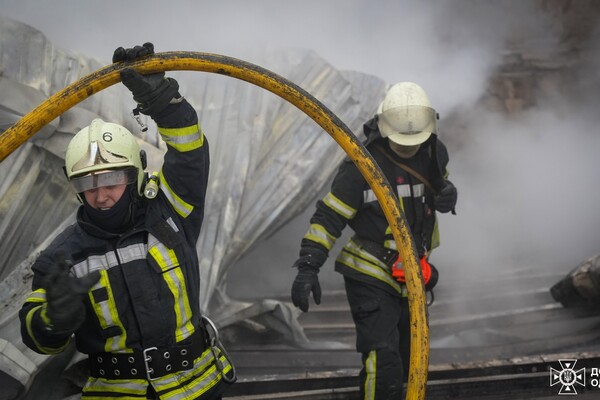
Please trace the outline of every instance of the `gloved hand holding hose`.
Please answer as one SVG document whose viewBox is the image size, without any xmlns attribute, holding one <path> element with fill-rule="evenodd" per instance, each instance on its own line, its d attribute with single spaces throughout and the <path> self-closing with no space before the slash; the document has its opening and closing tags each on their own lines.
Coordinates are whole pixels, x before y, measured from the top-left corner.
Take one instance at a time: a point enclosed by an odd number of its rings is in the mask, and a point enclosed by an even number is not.
<svg viewBox="0 0 600 400">
<path fill-rule="evenodd" d="M 81 326 L 85 319 L 85 308 L 83 300 L 91 288 L 99 280 L 100 274 L 98 270 L 80 278 L 77 278 L 69 274 L 72 264 L 61 251 L 55 255 L 56 262 L 51 267 L 43 285 L 46 291 L 46 297 L 47 303 L 45 313 L 49 323 L 48 327 L 51 332 L 57 335 L 62 335 L 71 334 Z"/>
<path fill-rule="evenodd" d="M 165 72 L 143 75 L 130 68 L 126 68 L 121 71 L 121 78 L 122 82 L 132 93 L 141 113 L 154 117 L 159 116 L 170 104 L 179 102 L 182 98 L 179 92 L 179 86 L 176 80 L 172 78 L 165 78 Z M 144 43 L 144 45 L 126 49 L 122 47 L 117 48 L 114 52 L 112 62 L 132 61 L 154 54 L 154 47 L 152 43 Z"/>
</svg>

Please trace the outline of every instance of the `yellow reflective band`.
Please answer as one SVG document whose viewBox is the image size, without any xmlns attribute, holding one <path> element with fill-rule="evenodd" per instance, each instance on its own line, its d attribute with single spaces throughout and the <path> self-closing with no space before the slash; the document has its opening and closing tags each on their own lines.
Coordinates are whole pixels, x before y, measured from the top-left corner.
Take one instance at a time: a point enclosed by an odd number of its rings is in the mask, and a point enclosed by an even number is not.
<svg viewBox="0 0 600 400">
<path fill-rule="evenodd" d="M 170 269 L 167 273 L 166 272 L 163 276 L 174 297 L 174 307 L 176 315 L 176 325 L 177 327 L 175 333 L 176 341 L 178 342 L 190 336 L 195 331 L 191 319 L 192 313 L 186 288 L 185 280 L 182 272 L 180 268 Z"/>
<path fill-rule="evenodd" d="M 440 236 L 437 218 L 435 221 L 434 228 L 432 233 L 430 251 L 434 249 L 440 245 Z"/>
<path fill-rule="evenodd" d="M 39 351 L 44 354 L 57 354 L 62 352 L 69 345 L 70 339 L 66 341 L 64 345 L 57 348 L 47 347 L 42 346 L 35 337 L 33 333 L 32 326 L 32 320 L 36 312 L 40 312 L 45 314 L 45 308 L 47 303 L 33 308 L 27 313 L 25 322 L 27 331 L 29 336 Z M 47 320 L 47 317 L 44 318 Z"/>
<path fill-rule="evenodd" d="M 116 379 L 94 378 L 90 377 L 87 382 L 82 391 L 82 400 L 105 400 L 107 397 L 106 392 L 114 395 L 120 399 L 133 398 L 131 397 L 121 397 L 124 394 L 135 396 L 140 399 L 145 399 L 148 386 L 148 381 L 144 379 L 130 379 L 126 380 L 122 379 Z"/>
<path fill-rule="evenodd" d="M 148 238 L 148 246 L 149 248 L 148 253 L 152 255 L 152 256 L 158 264 L 162 272 L 165 272 L 180 265 L 174 251 L 166 246 L 162 243 L 153 235 L 149 233 Z"/>
<path fill-rule="evenodd" d="M 362 258 L 381 269 L 387 270 L 387 265 L 382 262 L 377 258 L 370 253 L 359 246 L 354 240 L 350 240 L 344 247 L 344 251 L 345 250 L 352 254 Z"/>
<path fill-rule="evenodd" d="M 42 310 L 41 308 L 40 316 L 45 325 L 51 326 L 51 322 L 48 316 L 47 315 L 47 303 L 46 303 L 42 305 Z"/>
<path fill-rule="evenodd" d="M 167 182 L 161 169 L 159 176 L 161 184 L 160 187 L 161 190 L 165 195 L 175 210 L 178 214 L 185 218 L 193 211 L 194 207 L 183 200 L 173 191 Z"/>
<path fill-rule="evenodd" d="M 362 256 L 365 252 L 362 252 L 360 257 L 351 253 L 346 245 L 340 253 L 336 260 L 338 262 L 361 273 L 365 274 L 388 284 L 396 291 L 401 294 L 402 292 L 402 286 L 393 278 L 389 272 L 381 267 L 382 262 L 371 263 L 363 259 Z"/>
<path fill-rule="evenodd" d="M 322 245 L 328 250 L 331 250 L 336 241 L 336 238 L 328 232 L 322 225 L 318 224 L 311 224 L 309 229 L 307 233 L 305 234 L 304 238 L 313 241 Z"/>
<path fill-rule="evenodd" d="M 100 280 L 94 287 L 92 290 L 101 287 L 105 288 L 107 291 L 107 300 L 95 303 L 93 296 L 90 293 L 90 300 L 101 327 L 105 329 L 115 326 L 120 328 L 121 334 L 107 338 L 104 347 L 104 351 L 109 352 L 114 352 L 126 348 L 126 343 L 127 335 L 123 324 L 120 320 L 116 305 L 115 299 L 110 284 L 107 271 L 100 271 Z"/>
<path fill-rule="evenodd" d="M 401 293 L 401 289 L 399 285 L 389 274 L 385 273 L 377 267 L 364 261 L 357 257 L 352 255 L 348 252 L 342 251 L 336 261 L 341 263 L 359 272 L 377 279 L 382 281 L 388 284 L 394 288 L 398 293 Z"/>
<path fill-rule="evenodd" d="M 38 289 L 30 293 L 28 297 L 26 298 L 25 302 L 34 303 L 41 303 L 46 301 L 46 293 L 45 289 L 41 288 Z"/>
<path fill-rule="evenodd" d="M 365 369 L 366 375 L 364 387 L 365 396 L 365 400 L 370 400 L 375 399 L 375 393 L 377 373 L 376 366 L 377 354 L 375 350 L 371 350 L 365 362 Z"/>
<path fill-rule="evenodd" d="M 192 382 L 187 385 L 191 389 L 193 393 L 200 394 L 205 393 L 214 387 L 218 383 L 222 380 L 222 373 L 217 370 L 216 365 L 213 365 L 202 375 Z M 232 368 L 230 364 L 224 363 L 223 371 L 224 375 L 231 371 Z M 186 393 L 181 393 L 182 397 L 173 398 L 179 400 L 183 400 L 187 399 Z M 224 357 L 220 357 L 221 362 L 224 362 L 225 359 Z"/>
<path fill-rule="evenodd" d="M 166 143 L 178 151 L 183 152 L 194 150 L 203 146 L 204 142 L 204 135 L 200 128 L 199 123 L 191 126 L 182 128 L 163 128 L 159 127 L 158 130 L 160 132 L 161 136 Z"/>
<path fill-rule="evenodd" d="M 221 380 L 223 375 L 217 370 L 213 353 L 209 347 L 194 362 L 194 367 L 189 370 L 175 373 L 164 376 L 153 382 L 157 392 L 161 392 L 161 399 L 178 400 L 188 400 L 190 392 L 199 395 L 209 390 L 213 387 Z M 222 354 L 218 350 L 219 358 L 223 366 L 223 374 L 227 374 L 232 370 L 232 366 Z M 202 371 L 201 375 L 197 376 L 195 375 Z"/>
<path fill-rule="evenodd" d="M 338 198 L 330 192 L 323 198 L 323 202 L 330 208 L 343 217 L 347 219 L 352 219 L 356 213 L 358 211 L 343 202 Z"/>
<path fill-rule="evenodd" d="M 191 321 L 192 313 L 186 287 L 185 279 L 181 270 L 176 256 L 174 251 L 158 241 L 153 235 L 149 235 L 148 242 L 150 247 L 148 252 L 156 261 L 163 272 L 162 275 L 173 296 L 174 302 L 174 308 L 176 319 L 176 329 L 175 333 L 176 341 L 178 342 L 188 337 L 195 332 Z"/>
</svg>

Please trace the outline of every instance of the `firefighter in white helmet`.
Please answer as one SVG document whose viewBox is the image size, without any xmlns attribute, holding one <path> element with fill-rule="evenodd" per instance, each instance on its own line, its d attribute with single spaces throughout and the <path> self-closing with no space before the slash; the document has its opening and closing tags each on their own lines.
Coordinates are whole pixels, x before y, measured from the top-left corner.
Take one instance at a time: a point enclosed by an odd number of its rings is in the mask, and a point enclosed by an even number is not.
<svg viewBox="0 0 600 400">
<path fill-rule="evenodd" d="M 316 304 L 320 303 L 321 294 L 318 273 L 344 228 L 349 225 L 354 233 L 335 260 L 335 269 L 344 276 L 346 292 L 356 329 L 356 346 L 362 357 L 363 368 L 360 373 L 362 399 L 402 399 L 403 381 L 408 373 L 410 342 L 409 309 L 402 265 L 391 230 L 375 195 L 355 165 L 347 159 L 341 165 L 333 181 L 330 192 L 318 202 L 307 232 L 302 239 L 299 257 L 294 266 L 298 269 L 291 293 L 293 303 L 303 311 L 308 311 L 311 292 Z M 430 292 L 438 281 L 438 270 L 428 262 L 431 252 L 439 243 L 436 212 L 446 213 L 454 210 L 457 199 L 456 187 L 448 180 L 447 164 L 449 160 L 446 148 L 437 136 L 437 114 L 424 90 L 417 84 L 410 82 L 399 82 L 389 89 L 373 118 L 364 124 L 364 131 L 367 138 L 365 145 L 381 169 L 397 195 L 415 243 L 423 273 L 424 289 Z"/>
<path fill-rule="evenodd" d="M 196 111 L 179 93 L 178 82 L 162 73 L 142 75 L 127 67 L 121 71 L 121 81 L 132 93 L 140 112 L 150 116 L 156 123 L 167 148 L 162 167 L 157 178 L 158 190 L 147 197 L 144 190 L 149 181 L 144 171 L 145 158 L 134 135 L 121 125 L 97 119 L 76 134 L 68 145 L 65 158 L 65 173 L 82 204 L 77 213 L 77 222 L 63 231 L 40 255 L 33 265 L 33 290 L 20 311 L 22 337 L 25 344 L 37 353 L 52 354 L 62 352 L 73 338 L 79 351 L 89 356 L 89 377 L 82 391 L 82 399 L 138 398 L 143 399 L 219 399 L 224 388 L 236 378 L 233 367 L 220 347 L 199 308 L 199 269 L 196 243 L 202 223 L 209 168 L 208 142 L 199 125 Z M 112 62 L 131 61 L 154 53 L 152 43 L 141 46 L 115 49 Z"/>
</svg>

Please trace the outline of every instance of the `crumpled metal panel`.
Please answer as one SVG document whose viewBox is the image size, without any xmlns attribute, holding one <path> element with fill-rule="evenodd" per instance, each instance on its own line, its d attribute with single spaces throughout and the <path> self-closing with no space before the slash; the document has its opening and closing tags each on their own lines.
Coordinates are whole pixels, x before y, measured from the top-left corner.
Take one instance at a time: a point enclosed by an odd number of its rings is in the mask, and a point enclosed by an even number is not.
<svg viewBox="0 0 600 400">
<path fill-rule="evenodd" d="M 331 176 L 345 155 L 335 142 L 322 128 L 292 105 L 266 91 L 245 82 L 230 79 L 222 81 L 222 87 L 216 90 L 209 76 L 200 76 L 205 80 L 200 85 L 203 94 L 198 97 L 187 96 L 199 109 L 201 123 L 211 145 L 211 170 L 204 227 L 198 245 L 201 263 L 203 293 L 213 293 L 213 288 L 222 289 L 228 268 L 236 261 L 257 241 L 271 234 L 313 202 L 316 195 Z M 381 97 L 363 98 L 359 86 L 369 84 L 371 93 L 383 94 L 384 84 L 373 76 L 342 74 L 314 53 L 304 51 L 281 55 L 275 54 L 267 55 L 264 65 L 307 90 L 334 112 L 355 132 L 361 131 L 362 124 L 372 115 Z M 202 297 L 202 306 L 206 310 L 210 297 Z"/>
<path fill-rule="evenodd" d="M 181 91 L 198 110 L 202 126 L 211 146 L 211 171 L 204 226 L 198 245 L 201 262 L 203 308 L 208 308 L 208 301 L 226 276 L 227 268 L 260 238 L 273 232 L 307 206 L 334 171 L 344 155 L 333 139 L 313 121 L 293 106 L 272 93 L 243 81 L 205 73 L 178 73 L 173 73 L 180 82 Z M 284 53 L 262 54 L 262 66 L 294 82 L 312 94 L 335 113 L 355 132 L 359 132 L 362 124 L 372 115 L 385 89 L 385 84 L 378 78 L 362 74 L 340 72 L 315 53 L 307 50 L 295 50 Z M 2 52 L 0 60 L 6 60 L 4 77 L 33 87 L 45 94 L 50 94 L 100 66 L 97 61 L 57 49 L 38 32 L 27 26 L 11 23 L 2 23 Z M 128 116 L 132 101 L 127 92 L 110 88 L 76 106 L 89 112 L 88 118 L 96 115 L 125 125 L 136 134 L 142 136 L 142 132 Z M 56 154 L 74 132 L 64 132 L 73 111 L 61 117 L 61 133 L 49 138 L 36 136 L 32 141 Z M 157 144 L 162 151 L 165 145 L 158 141 L 155 127 L 151 120 L 146 119 L 150 128 L 143 138 L 151 145 Z M 9 62 L 6 54 L 20 53 L 28 62 L 24 64 Z M 160 151 L 149 161 L 158 169 L 162 155 Z M 24 200 L 33 197 L 24 195 Z M 105 110 L 107 104 L 113 105 Z"/>
<path fill-rule="evenodd" d="M 331 137 L 298 109 L 272 93 L 243 81 L 207 73 L 172 72 L 180 84 L 182 94 L 197 108 L 201 124 L 211 148 L 211 168 L 204 226 L 197 246 L 200 262 L 202 308 L 209 313 L 217 311 L 230 322 L 235 320 L 235 306 L 223 291 L 228 268 L 256 243 L 277 230 L 315 200 L 316 195 L 331 176 L 345 155 Z M 145 134 L 129 115 L 134 104 L 129 93 L 119 84 L 85 100 L 64 114 L 41 135 L 36 135 L 0 164 L 0 233 L 3 258 L 0 263 L 3 314 L 0 319 L 0 337 L 8 340 L 22 353 L 23 361 L 41 364 L 46 358 L 33 355 L 19 340 L 17 311 L 31 284 L 30 266 L 37 252 L 62 229 L 63 224 L 72 222 L 77 202 L 60 170 L 66 144 L 72 135 L 95 117 L 123 124 L 136 134 L 149 155 L 149 170 L 160 168 L 165 145 L 159 141 L 154 122 L 145 118 L 150 127 Z M 38 31 L 26 25 L 0 17 L 0 62 L 5 89 L 0 95 L 0 121 L 10 121 L 0 129 L 6 129 L 10 122 L 37 106 L 39 101 L 104 65 L 99 61 L 57 48 Z M 288 79 L 309 92 L 335 113 L 355 132 L 360 132 L 362 124 L 372 116 L 385 90 L 385 82 L 375 77 L 359 73 L 338 71 L 323 58 L 307 49 L 259 54 L 260 65 Z M 276 304 L 264 303 L 241 307 L 239 318 L 277 310 L 272 316 L 286 324 L 295 319 Z M 303 333 L 291 326 L 290 336 L 302 339 Z M 9 100 L 15 96 L 27 100 L 16 107 Z"/>
</svg>

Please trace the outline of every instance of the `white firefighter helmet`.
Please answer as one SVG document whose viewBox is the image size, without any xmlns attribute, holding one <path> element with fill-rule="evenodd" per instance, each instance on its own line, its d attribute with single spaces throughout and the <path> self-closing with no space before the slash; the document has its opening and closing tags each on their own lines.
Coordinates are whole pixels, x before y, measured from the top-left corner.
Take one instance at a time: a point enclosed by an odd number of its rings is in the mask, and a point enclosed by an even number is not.
<svg viewBox="0 0 600 400">
<path fill-rule="evenodd" d="M 138 191 L 141 195 L 144 173 L 139 144 L 132 133 L 123 126 L 113 123 L 106 122 L 98 118 L 93 120 L 89 126 L 82 129 L 72 138 L 67 148 L 65 158 L 65 170 L 68 178 L 77 193 L 99 187 L 124 183 L 128 184 L 137 181 Z"/>
<path fill-rule="evenodd" d="M 392 86 L 386 94 L 377 111 L 378 119 L 378 126 L 382 136 L 398 144 L 406 146 L 413 146 L 418 145 L 426 141 L 431 135 L 437 131 L 437 112 L 432 108 L 428 97 L 423 88 L 416 84 L 411 82 L 401 82 Z"/>
</svg>

